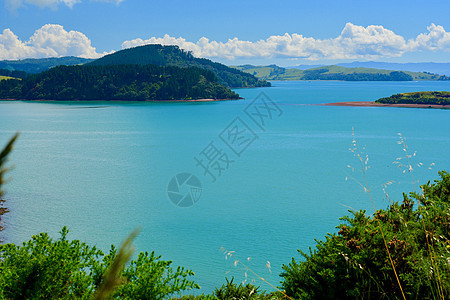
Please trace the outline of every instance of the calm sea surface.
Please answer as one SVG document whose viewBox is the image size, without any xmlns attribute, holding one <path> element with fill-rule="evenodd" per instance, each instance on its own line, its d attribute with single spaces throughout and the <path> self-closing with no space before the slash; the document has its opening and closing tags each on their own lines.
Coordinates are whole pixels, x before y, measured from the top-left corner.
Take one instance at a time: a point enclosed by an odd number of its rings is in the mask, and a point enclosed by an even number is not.
<svg viewBox="0 0 450 300">
<path fill-rule="evenodd" d="M 52 103 L 0 102 L 0 145 L 4 144 L 17 130 L 22 133 L 10 161 L 16 167 L 10 174 L 13 180 L 6 185 L 6 206 L 12 211 L 4 217 L 5 230 L 0 235 L 6 242 L 20 242 L 39 232 L 48 231 L 53 237 L 66 224 L 71 232 L 70 237 L 83 240 L 107 250 L 111 243 L 118 244 L 137 226 L 142 230 L 135 243 L 138 250 L 154 250 L 165 259 L 194 270 L 195 279 L 202 287 L 201 292 L 208 292 L 233 276 L 240 280 L 245 278 L 245 267 L 233 264 L 237 258 L 274 285 L 278 285 L 282 265 L 290 262 L 291 257 L 299 258 L 297 249 L 305 250 L 315 245 L 314 239 L 335 231 L 341 217 L 351 208 L 373 211 L 368 195 L 351 177 L 361 181 L 358 162 L 348 149 L 351 145 L 353 127 L 360 152 L 369 157 L 368 179 L 377 208 L 385 208 L 389 202 L 401 200 L 401 192 L 414 191 L 413 179 L 421 184 L 430 179 L 436 179 L 438 170 L 450 170 L 450 111 L 433 109 L 336 107 L 312 105 L 329 102 L 375 100 L 395 93 L 428 90 L 450 90 L 450 82 L 273 82 L 273 87 L 235 90 L 247 100 L 209 103 L 133 103 L 93 102 Z M 190 207 L 179 207 L 169 200 L 167 189 L 172 178 L 179 173 L 192 173 L 201 183 L 201 189 L 193 189 L 194 205 Z M 398 143 L 398 132 L 405 137 L 414 163 L 413 176 L 391 163 L 406 154 Z M 265 290 L 273 289 L 248 271 L 248 281 L 253 280 Z M 236 252 L 226 260 L 221 248 Z M 394 181 L 386 190 L 388 197 L 383 193 L 382 184 Z M 178 194 L 184 195 L 190 191 L 182 185 Z M 349 165 L 357 169 L 353 173 Z"/>
</svg>

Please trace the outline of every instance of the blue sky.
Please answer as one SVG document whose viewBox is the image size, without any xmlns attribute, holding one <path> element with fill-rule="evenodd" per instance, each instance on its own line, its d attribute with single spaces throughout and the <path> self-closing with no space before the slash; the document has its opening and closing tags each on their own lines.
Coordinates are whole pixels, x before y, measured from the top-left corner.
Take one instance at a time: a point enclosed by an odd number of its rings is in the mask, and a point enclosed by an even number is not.
<svg viewBox="0 0 450 300">
<path fill-rule="evenodd" d="M 276 63 L 280 65 L 312 64 L 370 60 L 398 62 L 450 62 L 450 1 L 407 1 L 399 0 L 383 1 L 319 0 L 315 1 L 291 0 L 270 1 L 262 0 L 196 0 L 46 0 L 0 0 L 0 59 L 18 59 L 28 57 L 42 57 L 72 55 L 88 57 L 96 57 L 109 52 L 147 43 L 177 44 L 181 47 L 193 51 L 195 55 L 209 58 L 229 64 L 267 64 Z"/>
</svg>

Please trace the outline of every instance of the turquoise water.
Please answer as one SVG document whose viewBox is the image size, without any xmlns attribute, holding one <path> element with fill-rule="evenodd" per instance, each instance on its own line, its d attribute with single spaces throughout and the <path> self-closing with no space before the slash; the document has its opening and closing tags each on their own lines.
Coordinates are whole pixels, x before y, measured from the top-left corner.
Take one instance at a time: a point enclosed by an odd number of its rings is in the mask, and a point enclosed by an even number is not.
<svg viewBox="0 0 450 300">
<path fill-rule="evenodd" d="M 356 167 L 358 162 L 348 149 L 351 144 L 353 127 L 360 150 L 369 156 L 368 177 L 377 208 L 385 208 L 389 201 L 380 187 L 389 180 L 396 181 L 386 189 L 392 200 L 401 200 L 401 192 L 414 190 L 413 179 L 421 183 L 437 177 L 437 170 L 450 170 L 450 111 L 429 109 L 336 107 L 311 105 L 328 102 L 373 100 L 393 93 L 426 90 L 450 90 L 450 82 L 273 82 L 273 87 L 235 90 L 247 100 L 209 103 L 48 103 L 0 102 L 0 143 L 4 144 L 17 130 L 22 133 L 11 159 L 16 168 L 10 173 L 12 181 L 5 186 L 7 205 L 12 211 L 3 218 L 6 230 L 1 233 L 5 241 L 20 242 L 39 232 L 49 231 L 54 237 L 64 224 L 70 228 L 72 238 L 81 239 L 107 250 L 111 243 L 119 244 L 136 226 L 142 228 L 136 243 L 138 250 L 154 250 L 165 259 L 194 270 L 196 280 L 202 287 L 201 292 L 208 292 L 232 276 L 245 279 L 245 268 L 232 262 L 237 258 L 274 285 L 279 285 L 282 264 L 287 264 L 299 249 L 305 250 L 314 245 L 314 238 L 321 238 L 328 232 L 334 232 L 339 217 L 345 214 L 349 208 L 373 210 L 368 194 L 352 179 L 344 180 L 350 175 L 361 180 L 360 172 L 353 173 L 347 165 Z M 178 208 L 168 199 L 167 186 L 173 176 L 184 172 L 193 173 L 202 183 L 201 197 L 192 207 Z M 214 181 L 193 159 L 203 157 L 211 143 L 229 159 L 228 166 Z M 266 99 L 272 114 L 260 128 L 245 112 L 248 106 L 263 91 L 274 103 Z M 414 167 L 413 177 L 391 163 L 405 154 L 398 143 L 398 132 L 406 138 L 410 153 L 418 151 L 412 161 L 424 163 L 422 168 Z M 227 143 L 241 155 L 237 156 L 223 140 L 236 123 L 231 122 L 244 122 L 247 128 L 243 139 Z M 248 281 L 253 280 L 265 290 L 273 289 L 248 271 Z M 221 247 L 236 253 L 226 260 Z M 268 116 L 267 110 L 259 109 Z"/>
</svg>

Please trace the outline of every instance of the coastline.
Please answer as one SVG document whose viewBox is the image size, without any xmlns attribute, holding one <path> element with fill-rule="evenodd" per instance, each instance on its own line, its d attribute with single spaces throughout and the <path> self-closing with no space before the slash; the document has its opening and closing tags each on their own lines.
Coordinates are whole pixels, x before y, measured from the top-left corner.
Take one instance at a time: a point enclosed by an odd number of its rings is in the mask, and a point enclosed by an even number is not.
<svg viewBox="0 0 450 300">
<path fill-rule="evenodd" d="M 234 101 L 243 100 L 244 98 L 240 97 L 236 99 L 229 98 L 223 99 L 192 99 L 186 100 L 188 99 L 170 100 L 131 100 L 119 99 L 109 100 L 99 99 L 81 100 L 77 99 L 65 100 L 60 100 L 38 99 L 32 100 L 26 99 L 0 99 L 0 101 L 14 101 L 37 102 L 57 102 L 61 103 L 70 102 L 134 102 L 132 103 L 141 102 L 156 102 L 160 103 L 165 102 L 207 102 L 230 101 Z"/>
<path fill-rule="evenodd" d="M 327 103 L 321 104 L 319 105 L 330 106 L 337 106 L 358 107 L 390 107 L 411 108 L 423 108 L 444 109 L 450 109 L 450 105 L 446 105 L 424 104 L 391 104 L 377 103 L 373 101 L 356 101 L 354 102 L 343 102 Z"/>
<path fill-rule="evenodd" d="M 142 100 L 145 102 L 210 102 L 227 101 L 231 101 L 235 100 L 236 101 L 245 99 L 241 97 L 240 97 L 236 99 L 226 98 L 228 99 L 200 99 L 182 100 Z M 127 100 L 117 100 L 120 101 L 129 101 Z M 112 100 L 110 101 L 114 101 L 116 100 Z M 108 99 L 107 101 L 109 101 Z"/>
</svg>

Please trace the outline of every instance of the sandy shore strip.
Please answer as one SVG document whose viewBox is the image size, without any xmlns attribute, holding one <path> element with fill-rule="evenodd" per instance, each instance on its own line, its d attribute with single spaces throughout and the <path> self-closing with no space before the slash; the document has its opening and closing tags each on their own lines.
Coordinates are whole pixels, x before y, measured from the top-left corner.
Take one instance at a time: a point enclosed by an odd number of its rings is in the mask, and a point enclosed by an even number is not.
<svg viewBox="0 0 450 300">
<path fill-rule="evenodd" d="M 243 100 L 244 98 L 233 99 L 227 98 L 229 99 L 200 99 L 182 100 L 143 100 L 146 102 L 209 102 L 226 101 L 232 101 Z"/>
<path fill-rule="evenodd" d="M 60 103 L 71 102 L 84 102 L 82 103 L 91 102 L 131 102 L 135 103 L 140 102 L 156 102 L 160 103 L 165 102 L 207 102 L 230 101 L 234 101 L 243 100 L 244 98 L 239 97 L 241 98 L 235 99 L 230 99 L 232 98 L 224 99 L 195 99 L 185 100 L 187 99 L 179 100 L 123 100 L 119 99 L 109 100 L 80 100 L 76 99 L 70 100 L 59 100 L 37 99 L 32 100 L 24 99 L 0 99 L 0 101 L 13 101 L 36 102 L 56 102 Z"/>
<path fill-rule="evenodd" d="M 413 108 L 425 108 L 446 109 L 450 109 L 450 105 L 439 105 L 429 104 L 431 105 L 425 104 L 388 104 L 378 103 L 371 101 L 357 101 L 355 102 L 344 102 L 328 103 L 322 104 L 320 105 L 331 106 L 343 106 L 364 107 L 392 107 Z"/>
</svg>

